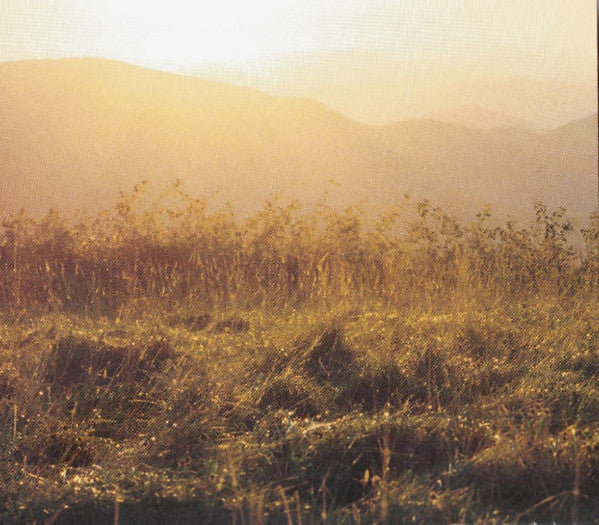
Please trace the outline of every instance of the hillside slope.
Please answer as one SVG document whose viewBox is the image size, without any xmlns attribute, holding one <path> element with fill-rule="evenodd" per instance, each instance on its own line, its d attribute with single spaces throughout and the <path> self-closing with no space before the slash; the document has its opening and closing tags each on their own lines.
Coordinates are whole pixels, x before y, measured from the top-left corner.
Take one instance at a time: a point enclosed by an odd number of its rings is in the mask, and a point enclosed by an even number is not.
<svg viewBox="0 0 599 525">
<path fill-rule="evenodd" d="M 161 188 L 179 177 L 187 190 L 216 204 L 231 201 L 242 213 L 257 208 L 273 193 L 282 193 L 312 203 L 331 187 L 331 178 L 339 183 L 331 191 L 330 202 L 335 205 L 354 203 L 365 197 L 377 205 L 394 204 L 405 192 L 446 205 L 459 215 L 469 215 L 487 201 L 501 213 L 523 214 L 539 198 L 553 205 L 565 205 L 578 215 L 594 210 L 597 169 L 597 115 L 545 133 L 512 129 L 482 131 L 429 120 L 408 121 L 386 126 L 373 126 L 357 123 L 315 102 L 305 99 L 275 97 L 255 90 L 149 70 L 135 66 L 96 59 L 67 59 L 55 61 L 29 61 L 0 64 L 0 208 L 8 212 L 24 208 L 40 213 L 54 207 L 69 213 L 79 210 L 92 212 L 112 204 L 121 192 L 144 179 Z"/>
</svg>

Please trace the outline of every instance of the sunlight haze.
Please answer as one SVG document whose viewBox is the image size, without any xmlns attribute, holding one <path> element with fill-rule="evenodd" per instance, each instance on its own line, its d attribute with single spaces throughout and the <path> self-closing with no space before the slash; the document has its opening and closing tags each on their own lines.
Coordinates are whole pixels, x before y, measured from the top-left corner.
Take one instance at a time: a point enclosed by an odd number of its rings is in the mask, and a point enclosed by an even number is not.
<svg viewBox="0 0 599 525">
<path fill-rule="evenodd" d="M 36 58 L 95 57 L 119 60 L 161 70 L 193 75 L 261 89 L 276 94 L 314 98 L 359 121 L 384 123 L 403 118 L 443 112 L 445 108 L 437 102 L 445 97 L 473 102 L 456 84 L 523 78 L 544 82 L 574 82 L 584 84 L 592 92 L 596 83 L 595 2 L 588 0 L 483 0 L 325 1 L 305 0 L 300 2 L 261 0 L 249 3 L 227 0 L 219 2 L 99 0 L 95 2 L 4 0 L 0 3 L 0 62 Z"/>
<path fill-rule="evenodd" d="M 596 523 L 599 512 L 599 235 L 596 3 L 589 0 L 0 0 L 0 524 L 265 524 Z"/>
</svg>

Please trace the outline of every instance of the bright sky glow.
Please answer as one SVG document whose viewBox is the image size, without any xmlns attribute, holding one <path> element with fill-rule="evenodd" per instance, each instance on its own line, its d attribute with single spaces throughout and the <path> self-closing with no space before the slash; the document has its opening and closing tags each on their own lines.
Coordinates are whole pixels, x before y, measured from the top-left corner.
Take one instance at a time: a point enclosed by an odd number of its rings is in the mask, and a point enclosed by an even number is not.
<svg viewBox="0 0 599 525">
<path fill-rule="evenodd" d="M 261 0 L 245 1 L 223 0 L 213 1 L 189 0 L 1 0 L 0 5 L 0 60 L 40 57 L 77 56 L 100 56 L 125 60 L 167 69 L 192 67 L 204 63 L 237 63 L 262 57 L 334 49 L 370 48 L 384 50 L 393 55 L 436 55 L 445 59 L 503 55 L 505 62 L 529 63 L 536 60 L 565 69 L 592 65 L 596 53 L 594 41 L 596 7 L 594 0 L 383 0 Z"/>
<path fill-rule="evenodd" d="M 334 105 L 337 98 L 352 102 L 369 98 L 381 100 L 380 112 L 384 113 L 384 97 L 401 90 L 420 90 L 422 85 L 463 80 L 477 75 L 492 80 L 518 76 L 544 81 L 564 80 L 588 82 L 596 76 L 596 0 L 166 0 L 0 0 L 0 61 L 89 56 L 120 60 L 157 69 L 201 75 L 207 71 L 228 71 L 221 80 L 243 83 L 282 94 L 291 93 L 312 97 Z"/>
</svg>

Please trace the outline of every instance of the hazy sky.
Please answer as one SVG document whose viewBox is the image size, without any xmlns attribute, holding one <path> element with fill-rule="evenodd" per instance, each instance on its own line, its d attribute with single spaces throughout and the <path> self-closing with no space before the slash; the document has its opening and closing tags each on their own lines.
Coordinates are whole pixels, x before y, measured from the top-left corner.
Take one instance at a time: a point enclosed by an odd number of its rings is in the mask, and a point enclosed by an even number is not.
<svg viewBox="0 0 599 525">
<path fill-rule="evenodd" d="M 525 76 L 540 80 L 590 80 L 596 76 L 596 0 L 254 0 L 248 1 L 216 0 L 166 0 L 0 0 L 0 61 L 25 59 L 91 56 L 122 60 L 154 68 L 179 72 L 214 72 L 220 68 L 228 77 L 274 91 L 300 93 L 303 85 L 310 86 L 305 95 L 327 100 L 325 91 L 333 89 L 325 76 L 340 78 L 339 89 L 351 90 L 353 82 L 382 100 L 397 87 L 408 88 L 421 85 L 423 80 L 460 80 L 474 76 L 489 79 Z M 322 97 L 318 92 L 318 83 L 324 84 Z"/>
</svg>

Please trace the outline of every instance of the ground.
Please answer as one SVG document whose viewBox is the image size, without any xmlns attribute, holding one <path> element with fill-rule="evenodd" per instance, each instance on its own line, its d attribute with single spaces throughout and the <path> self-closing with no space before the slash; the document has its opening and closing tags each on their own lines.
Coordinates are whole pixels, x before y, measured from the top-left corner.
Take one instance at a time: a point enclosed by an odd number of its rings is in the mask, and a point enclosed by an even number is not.
<svg viewBox="0 0 599 525">
<path fill-rule="evenodd" d="M 341 523 L 593 521 L 599 514 L 599 320 L 596 300 L 573 296 L 483 306 L 475 303 L 430 308 L 347 301 L 316 308 L 197 309 L 191 306 L 165 310 L 146 302 L 112 317 L 57 313 L 5 315 L 0 330 L 1 447 L 0 518 L 7 523 L 307 523 L 320 522 Z"/>
</svg>

